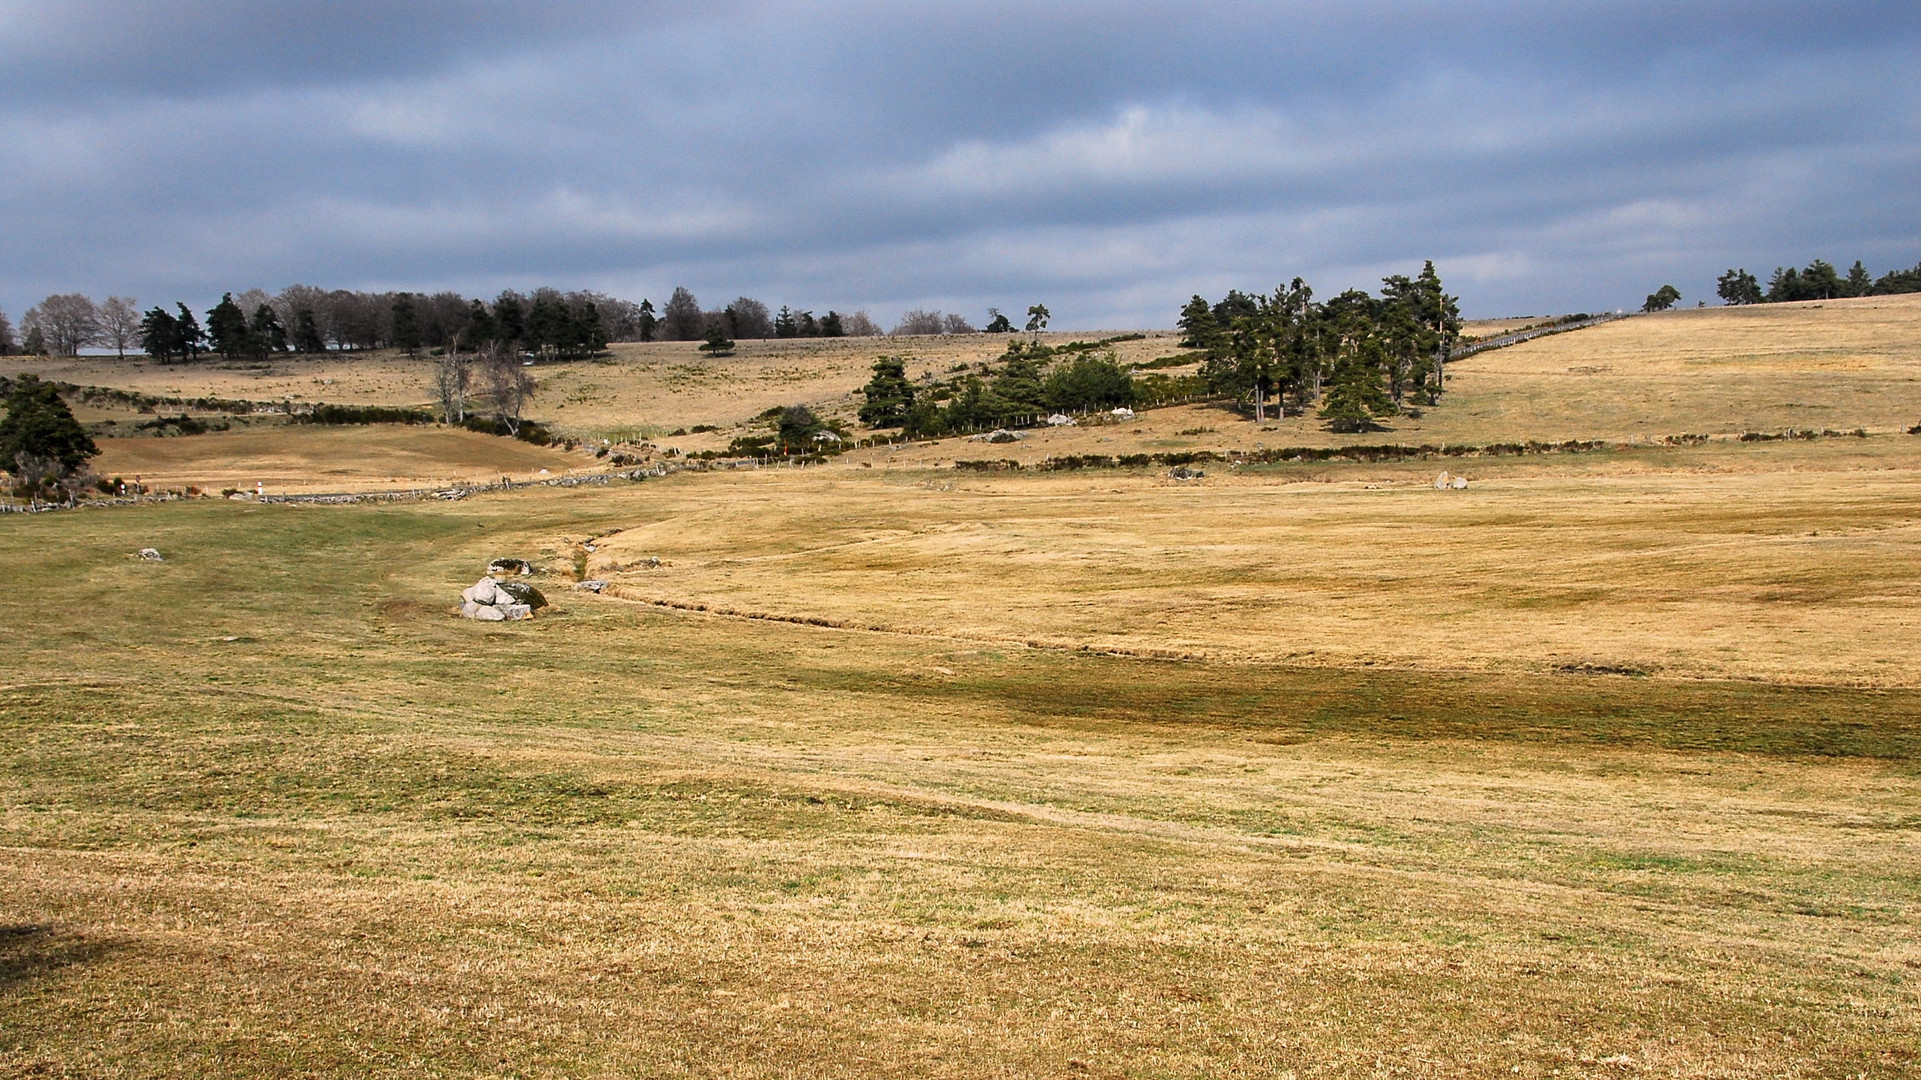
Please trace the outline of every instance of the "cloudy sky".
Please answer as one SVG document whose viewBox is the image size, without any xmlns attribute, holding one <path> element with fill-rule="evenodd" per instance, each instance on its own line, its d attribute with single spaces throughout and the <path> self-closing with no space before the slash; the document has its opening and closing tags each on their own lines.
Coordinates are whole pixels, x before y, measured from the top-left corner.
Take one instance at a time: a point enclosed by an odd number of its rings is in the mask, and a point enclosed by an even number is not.
<svg viewBox="0 0 1921 1080">
<path fill-rule="evenodd" d="M 1185 297 L 1308 277 L 1323 296 L 1434 260 L 1470 316 L 1630 307 L 1664 281 L 1709 300 L 1720 269 L 1861 258 L 1875 274 L 1921 261 L 1921 4 L 1901 3 L 1496 3 L 709 3 L 311 0 L 0 0 L 0 306 L 13 316 L 51 291 L 209 305 L 223 290 L 291 284 L 492 293 L 547 284 L 660 300 L 680 283 L 714 307 L 739 294 L 815 310 L 867 308 L 884 325 L 910 306 L 983 314 L 1045 301 L 1061 328 L 1170 326 Z"/>
</svg>

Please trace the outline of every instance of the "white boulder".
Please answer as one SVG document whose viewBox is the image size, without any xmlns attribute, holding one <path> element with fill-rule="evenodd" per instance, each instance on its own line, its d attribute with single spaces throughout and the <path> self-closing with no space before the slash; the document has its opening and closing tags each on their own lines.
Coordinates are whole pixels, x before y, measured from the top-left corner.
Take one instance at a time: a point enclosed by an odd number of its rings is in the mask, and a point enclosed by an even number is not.
<svg viewBox="0 0 1921 1080">
<path fill-rule="evenodd" d="M 462 592 L 462 600 L 477 605 L 494 605 L 501 596 L 499 584 L 491 575 L 483 578 Z"/>
</svg>

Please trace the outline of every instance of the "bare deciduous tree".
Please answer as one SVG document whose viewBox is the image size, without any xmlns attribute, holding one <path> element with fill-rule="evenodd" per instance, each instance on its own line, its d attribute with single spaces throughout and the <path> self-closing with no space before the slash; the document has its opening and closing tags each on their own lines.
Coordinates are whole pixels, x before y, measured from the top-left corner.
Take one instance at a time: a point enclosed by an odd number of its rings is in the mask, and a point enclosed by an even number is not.
<svg viewBox="0 0 1921 1080">
<path fill-rule="evenodd" d="M 517 436 L 520 431 L 524 406 L 535 390 L 536 382 L 527 371 L 516 350 L 490 342 L 478 356 L 485 372 L 497 417 L 507 429 L 509 434 Z"/>
<path fill-rule="evenodd" d="M 977 332 L 976 328 L 971 325 L 964 316 L 956 313 L 948 313 L 943 318 L 942 332 L 948 334 L 971 334 Z"/>
<path fill-rule="evenodd" d="M 842 317 L 844 336 L 854 337 L 877 336 L 882 334 L 880 327 L 874 322 L 864 308 Z"/>
<path fill-rule="evenodd" d="M 464 423 L 466 416 L 466 401 L 471 388 L 472 374 L 472 356 L 459 350 L 460 341 L 456 338 L 438 360 L 436 367 L 436 387 L 441 404 L 444 422 L 455 424 Z"/>
<path fill-rule="evenodd" d="M 115 348 L 119 358 L 124 359 L 129 348 L 137 347 L 140 341 L 141 323 L 141 313 L 133 297 L 110 296 L 98 310 L 98 321 L 103 342 Z"/>
<path fill-rule="evenodd" d="M 768 308 L 764 303 L 749 297 L 741 296 L 725 309 L 730 324 L 727 329 L 730 336 L 737 339 L 766 339 L 774 336 L 774 325 Z"/>
<path fill-rule="evenodd" d="M 938 335 L 944 332 L 945 320 L 943 313 L 938 310 L 928 311 L 920 309 L 911 309 L 903 313 L 899 322 L 891 332 L 895 336 Z"/>
<path fill-rule="evenodd" d="M 83 294 L 53 294 L 28 311 L 23 319 L 23 326 L 30 330 L 38 327 L 48 348 L 54 355 L 77 356 L 80 349 L 97 341 L 100 333 L 98 314 L 92 301 Z"/>
<path fill-rule="evenodd" d="M 40 494 L 50 480 L 57 480 L 65 474 L 65 468 L 58 458 L 21 451 L 16 454 L 11 470 L 21 488 L 25 489 L 32 505 L 38 504 Z"/>
<path fill-rule="evenodd" d="M 693 294 L 684 287 L 677 286 L 662 312 L 662 327 L 668 340 L 688 341 L 701 339 L 706 329 L 706 318 Z"/>
</svg>

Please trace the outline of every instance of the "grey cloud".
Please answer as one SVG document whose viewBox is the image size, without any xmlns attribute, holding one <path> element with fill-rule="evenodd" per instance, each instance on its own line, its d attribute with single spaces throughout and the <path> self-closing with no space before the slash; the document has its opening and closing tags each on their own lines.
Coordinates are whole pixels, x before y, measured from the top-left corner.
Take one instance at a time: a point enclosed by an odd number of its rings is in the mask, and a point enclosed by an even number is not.
<svg viewBox="0 0 1921 1080">
<path fill-rule="evenodd" d="M 0 6 L 0 77 L 55 58 L 93 72 L 0 102 L 0 210 L 21 253 L 0 270 L 0 298 L 15 308 L 57 289 L 205 298 L 228 288 L 302 281 L 482 291 L 546 281 L 656 296 L 680 282 L 714 295 L 746 292 L 817 308 L 938 306 L 967 310 L 1046 299 L 1065 325 L 1166 324 L 1188 292 L 1266 286 L 1297 273 L 1337 289 L 1434 256 L 1473 311 L 1615 306 L 1672 278 L 1692 300 L 1722 266 L 1856 257 L 1913 263 L 1917 110 L 1907 75 L 1921 20 L 1908 5 L 1574 5 L 1503 4 L 1083 5 L 1034 10 L 999 4 L 704 8 L 599 4 L 308 3 L 179 5 L 177 25 L 147 28 L 154 53 L 235 51 L 229 72 L 183 74 L 175 85 L 155 59 L 129 60 L 154 9 L 94 2 L 52 19 Z"/>
</svg>

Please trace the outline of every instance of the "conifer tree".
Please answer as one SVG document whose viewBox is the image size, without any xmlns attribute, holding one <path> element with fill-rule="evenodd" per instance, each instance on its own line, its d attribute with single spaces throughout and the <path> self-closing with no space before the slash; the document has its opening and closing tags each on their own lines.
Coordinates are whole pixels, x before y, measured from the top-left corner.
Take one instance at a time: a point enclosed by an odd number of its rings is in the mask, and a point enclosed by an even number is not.
<svg viewBox="0 0 1921 1080">
<path fill-rule="evenodd" d="M 140 326 L 140 343 L 143 350 L 151 357 L 165 363 L 169 362 L 179 349 L 179 334 L 177 321 L 173 315 L 160 306 L 156 306 L 145 313 Z"/>
<path fill-rule="evenodd" d="M 412 294 L 403 292 L 396 295 L 391 304 L 392 332 L 392 346 L 403 350 L 411 357 L 416 355 L 422 344 L 422 336 L 418 317 Z"/>
<path fill-rule="evenodd" d="M 182 302 L 176 302 L 178 315 L 175 321 L 175 330 L 174 339 L 176 350 L 184 361 L 191 362 L 197 359 L 199 351 L 206 343 L 206 336 L 193 312 Z"/>
<path fill-rule="evenodd" d="M 873 366 L 873 375 L 862 390 L 865 400 L 858 413 L 861 422 L 873 428 L 897 427 L 904 424 L 915 403 L 915 391 L 905 372 L 904 361 L 899 357 L 882 356 Z"/>
<path fill-rule="evenodd" d="M 286 351 L 288 346 L 287 334 L 277 314 L 270 305 L 263 303 L 257 306 L 249 325 L 249 333 L 257 355 L 263 359 L 268 355 Z"/>
<path fill-rule="evenodd" d="M 206 336 L 210 348 L 231 360 L 252 352 L 249 339 L 247 318 L 228 291 L 216 306 L 207 312 Z"/>
<path fill-rule="evenodd" d="M 0 466 L 13 472 L 23 458 L 49 459 L 57 463 L 64 474 L 76 471 L 100 451 L 78 422 L 54 386 L 29 373 L 19 377 L 4 401 L 6 415 L 0 422 Z"/>
<path fill-rule="evenodd" d="M 326 342 L 318 327 L 314 310 L 309 307 L 303 307 L 297 312 L 293 338 L 293 346 L 296 351 L 305 354 L 319 354 L 326 352 Z"/>
</svg>

